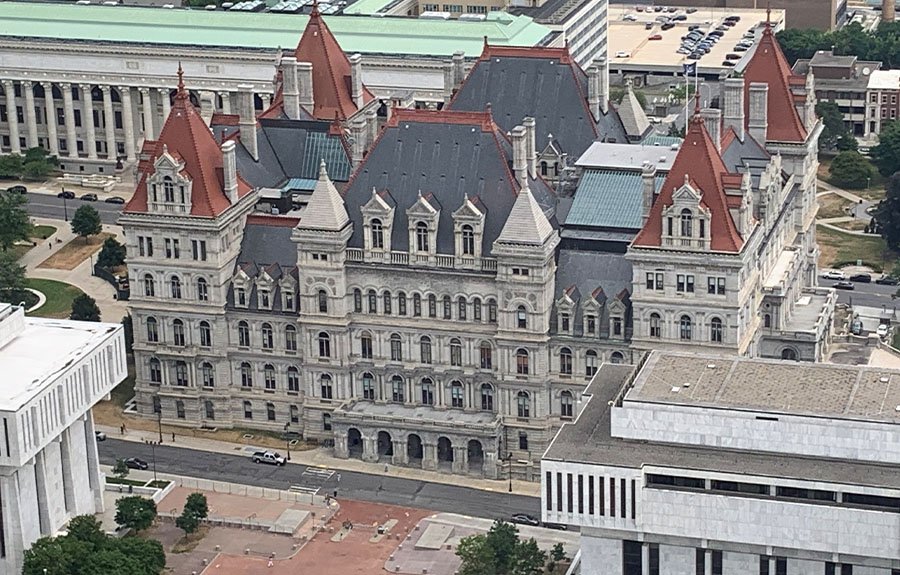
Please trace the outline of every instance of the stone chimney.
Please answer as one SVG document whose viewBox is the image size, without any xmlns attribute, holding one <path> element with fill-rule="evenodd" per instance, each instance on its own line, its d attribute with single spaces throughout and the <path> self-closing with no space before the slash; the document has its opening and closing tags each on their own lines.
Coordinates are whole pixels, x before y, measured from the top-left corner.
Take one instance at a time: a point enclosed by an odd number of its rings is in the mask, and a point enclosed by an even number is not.
<svg viewBox="0 0 900 575">
<path fill-rule="evenodd" d="M 537 174 L 536 132 L 536 123 L 534 118 L 530 117 L 526 117 L 523 121 L 523 125 L 526 131 L 526 161 L 528 172 L 531 178 L 536 178 Z"/>
<path fill-rule="evenodd" d="M 706 108 L 701 110 L 701 115 L 705 128 L 718 151 L 721 152 L 721 112 L 719 109 L 711 108 Z"/>
<path fill-rule="evenodd" d="M 351 158 L 354 169 L 362 162 L 366 148 L 367 140 L 367 123 L 365 117 L 355 117 L 351 122 L 350 129 L 351 141 Z"/>
<path fill-rule="evenodd" d="M 361 109 L 364 105 L 363 94 L 362 68 L 361 63 L 362 58 L 360 54 L 357 53 L 350 56 L 349 59 L 351 66 L 351 96 L 357 109 Z"/>
<path fill-rule="evenodd" d="M 239 102 L 239 117 L 240 139 L 243 145 L 254 160 L 258 160 L 257 125 L 255 113 L 255 107 L 253 86 L 248 84 L 243 84 L 237 86 L 239 92 L 238 96 Z"/>
<path fill-rule="evenodd" d="M 452 64 L 454 72 L 453 75 L 453 87 L 457 89 L 461 85 L 465 78 L 465 53 L 461 51 L 456 51 L 452 57 Z"/>
<path fill-rule="evenodd" d="M 378 136 L 378 123 L 377 110 L 373 108 L 366 111 L 367 133 L 367 149 L 371 148 Z"/>
<path fill-rule="evenodd" d="M 445 106 L 450 103 L 456 86 L 455 87 L 454 64 L 452 63 L 445 63 L 443 67 L 443 97 Z"/>
<path fill-rule="evenodd" d="M 744 140 L 745 121 L 744 112 L 744 78 L 728 78 L 724 80 L 722 104 L 724 112 L 723 115 L 723 129 L 733 128 L 740 140 Z"/>
<path fill-rule="evenodd" d="M 750 84 L 749 93 L 749 110 L 748 127 L 750 135 L 756 139 L 760 144 L 766 143 L 767 129 L 767 108 L 768 84 L 755 82 Z"/>
<path fill-rule="evenodd" d="M 600 68 L 596 65 L 591 65 L 587 71 L 587 81 L 588 103 L 591 114 L 595 122 L 599 121 L 601 114 L 600 89 L 599 91 L 600 81 Z"/>
<path fill-rule="evenodd" d="M 223 169 L 224 191 L 232 205 L 238 201 L 238 184 L 236 164 L 236 143 L 232 140 L 227 140 L 222 144 L 221 149 L 223 156 Z"/>
<path fill-rule="evenodd" d="M 806 77 L 805 88 L 804 117 L 804 121 L 807 132 L 811 132 L 817 120 L 815 109 L 817 100 L 815 90 L 815 79 L 812 70 L 809 70 Z"/>
<path fill-rule="evenodd" d="M 599 69 L 598 88 L 600 102 L 599 103 L 601 113 L 605 115 L 609 110 L 609 99 L 610 95 L 609 82 L 609 65 L 607 59 L 604 57 L 600 57 L 595 62 Z"/>
<path fill-rule="evenodd" d="M 642 225 L 646 224 L 655 198 L 656 188 L 655 184 L 657 169 L 656 165 L 651 162 L 647 161 L 643 163 L 642 172 Z"/>
<path fill-rule="evenodd" d="M 882 21 L 887 22 L 893 22 L 895 19 L 895 0 L 882 0 L 882 6 L 881 17 Z"/>
<path fill-rule="evenodd" d="M 283 85 L 282 89 L 283 93 L 283 106 L 285 114 L 291 119 L 300 119 L 300 101 L 298 77 L 298 67 L 296 57 L 284 57 L 281 62 Z"/>
<path fill-rule="evenodd" d="M 512 151 L 513 156 L 512 166 L 513 172 L 516 179 L 522 188 L 526 188 L 528 184 L 527 140 L 527 131 L 524 126 L 518 125 L 511 131 Z"/>
<path fill-rule="evenodd" d="M 297 62 L 297 72 L 299 96 L 299 104 L 311 114 L 312 114 L 314 106 L 313 77 L 313 71 L 311 62 Z"/>
</svg>

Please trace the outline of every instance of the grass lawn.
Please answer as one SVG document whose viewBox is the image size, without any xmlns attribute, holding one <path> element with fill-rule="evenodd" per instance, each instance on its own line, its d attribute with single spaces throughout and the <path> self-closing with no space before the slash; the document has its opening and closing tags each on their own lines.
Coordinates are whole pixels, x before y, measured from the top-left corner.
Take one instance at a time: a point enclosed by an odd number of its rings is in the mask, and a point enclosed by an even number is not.
<svg viewBox="0 0 900 575">
<path fill-rule="evenodd" d="M 829 193 L 818 198 L 819 208 L 817 215 L 817 219 L 825 219 L 848 216 L 849 214 L 847 210 L 852 204 L 852 202 L 834 193 Z"/>
<path fill-rule="evenodd" d="M 78 288 L 72 285 L 66 283 L 53 280 L 27 278 L 26 283 L 27 287 L 40 291 L 46 296 L 47 300 L 43 306 L 30 315 L 40 317 L 62 319 L 67 319 L 71 312 L 72 303 L 75 298 L 83 292 Z"/>
<path fill-rule="evenodd" d="M 818 264 L 822 268 L 840 267 L 844 265 L 855 265 L 857 260 L 862 260 L 864 265 L 871 267 L 877 272 L 891 268 L 897 260 L 898 255 L 887 249 L 885 241 L 878 235 L 866 236 L 847 234 L 819 225 L 816 230 L 817 240 L 821 253 Z"/>
<path fill-rule="evenodd" d="M 77 237 L 63 246 L 60 250 L 41 263 L 39 267 L 46 268 L 69 270 L 74 269 L 102 247 L 103 242 L 109 237 L 115 237 L 111 233 L 102 233 L 85 238 Z"/>
<path fill-rule="evenodd" d="M 864 231 L 869 222 L 857 219 L 855 219 L 850 221 L 834 223 L 833 225 L 835 225 L 840 228 L 855 231 Z"/>
<path fill-rule="evenodd" d="M 37 225 L 39 226 L 34 226 L 32 236 L 37 239 L 46 239 L 55 233 L 57 229 L 56 227 L 48 225 Z"/>
</svg>

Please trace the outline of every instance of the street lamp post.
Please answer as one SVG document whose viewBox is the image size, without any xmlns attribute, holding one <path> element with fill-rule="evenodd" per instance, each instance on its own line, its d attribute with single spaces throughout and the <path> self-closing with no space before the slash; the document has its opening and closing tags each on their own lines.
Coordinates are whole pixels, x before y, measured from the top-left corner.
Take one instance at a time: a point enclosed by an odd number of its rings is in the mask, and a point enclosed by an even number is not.
<svg viewBox="0 0 900 575">
<path fill-rule="evenodd" d="M 508 493 L 512 493 L 513 489 L 512 488 L 512 459 L 513 455 L 510 451 L 507 456 L 508 476 Z"/>
<path fill-rule="evenodd" d="M 64 207 L 64 221 L 68 221 L 66 192 L 64 187 L 62 190 L 63 193 L 62 196 Z"/>
<path fill-rule="evenodd" d="M 288 431 L 290 426 L 290 422 L 286 422 L 284 426 L 284 430 L 286 445 L 286 460 L 289 461 L 291 460 L 290 449 L 290 436 L 288 435 Z"/>
<path fill-rule="evenodd" d="M 145 443 L 151 447 L 152 459 L 154 479 L 154 482 L 157 481 L 157 477 L 156 460 L 155 452 L 156 442 L 151 441 L 149 440 L 145 440 Z"/>
<path fill-rule="evenodd" d="M 162 416 L 161 413 L 161 409 L 160 407 L 160 411 L 157 412 L 158 426 L 158 439 L 160 446 L 163 442 L 162 429 L 161 424 L 161 420 Z"/>
</svg>

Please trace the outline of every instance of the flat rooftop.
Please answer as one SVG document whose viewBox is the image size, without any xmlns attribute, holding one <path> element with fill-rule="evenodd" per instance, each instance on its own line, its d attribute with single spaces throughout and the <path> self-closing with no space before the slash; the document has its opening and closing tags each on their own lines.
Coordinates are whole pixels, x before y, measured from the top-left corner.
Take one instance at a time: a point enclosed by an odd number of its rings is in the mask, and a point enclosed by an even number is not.
<svg viewBox="0 0 900 575">
<path fill-rule="evenodd" d="M 821 363 L 796 363 L 774 360 L 703 356 L 673 353 L 660 354 L 654 353 L 649 358 L 626 396 L 625 401 L 649 402 L 718 408 L 743 409 L 793 415 L 807 415 L 837 418 L 874 420 L 900 423 L 900 370 Z"/>
<path fill-rule="evenodd" d="M 360 416 L 378 418 L 400 418 L 440 424 L 466 424 L 484 426 L 493 425 L 499 421 L 495 414 L 488 412 L 467 412 L 451 410 L 445 411 L 435 411 L 432 407 L 422 406 L 409 406 L 391 403 L 384 404 L 360 401 L 340 409 L 339 412 Z"/>
<path fill-rule="evenodd" d="M 790 318 L 785 326 L 785 330 L 796 332 L 804 331 L 815 333 L 817 329 L 819 317 L 831 298 L 836 297 L 833 295 L 827 295 L 824 293 L 814 293 L 804 292 L 795 304 Z"/>
<path fill-rule="evenodd" d="M 697 62 L 699 73 L 704 74 L 716 73 L 730 68 L 721 64 L 746 32 L 758 28 L 757 41 L 760 36 L 766 17 L 766 9 L 699 8 L 692 14 L 686 14 L 686 8 L 680 8 L 674 13 L 652 12 L 637 12 L 633 5 L 617 5 L 609 5 L 609 61 L 612 69 L 639 72 L 682 72 L 682 65 Z M 710 52 L 697 61 L 688 59 L 686 55 L 676 53 L 681 44 L 681 37 L 687 34 L 689 25 L 698 25 L 705 34 L 723 23 L 725 16 L 740 16 L 740 21 L 725 32 L 720 41 L 713 45 Z M 674 28 L 662 31 L 661 24 L 654 19 L 663 15 L 672 16 L 683 13 L 688 20 L 676 22 Z M 785 10 L 771 9 L 772 27 L 776 32 L 784 28 Z M 653 35 L 662 35 L 662 40 L 648 40 Z M 752 53 L 752 49 L 736 53 L 742 56 Z M 634 16 L 635 21 L 624 21 L 625 15 Z M 654 23 L 652 29 L 645 29 L 648 22 Z M 616 55 L 622 52 L 630 54 L 624 58 Z"/>
<path fill-rule="evenodd" d="M 576 160 L 576 166 L 582 168 L 603 168 L 612 169 L 641 170 L 645 161 L 655 164 L 658 170 L 666 172 L 670 170 L 678 150 L 678 144 L 674 148 L 660 145 L 628 144 L 595 142 Z"/>
<path fill-rule="evenodd" d="M 702 471 L 756 475 L 766 477 L 828 482 L 900 489 L 900 476 L 895 465 L 858 462 L 720 448 L 712 448 L 622 439 L 610 436 L 610 416 L 617 395 L 628 382 L 636 368 L 632 366 L 603 364 L 584 393 L 587 403 L 574 423 L 564 424 L 543 457 L 547 460 L 624 467 L 638 469 L 646 465 L 690 469 Z M 696 368 L 689 380 L 697 381 L 697 369 L 708 369 L 703 365 Z M 798 364 L 797 369 L 808 369 L 813 364 Z M 715 358 L 715 362 L 725 365 L 721 358 Z M 762 383 L 758 378 L 753 383 Z"/>
<path fill-rule="evenodd" d="M 24 329 L 6 345 L 0 348 L 0 372 L 4 373 L 0 387 L 0 410 L 13 412 L 20 408 L 41 391 L 61 373 L 97 347 L 113 332 L 122 326 L 116 324 L 33 318 L 27 317 L 24 321 Z"/>
<path fill-rule="evenodd" d="M 120 43 L 144 45 L 174 45 L 253 49 L 272 49 L 296 46 L 310 16 L 298 14 L 255 13 L 94 5 L 86 5 L 34 2 L 2 2 L 0 12 L 0 38 L 38 38 L 58 42 L 71 41 Z M 402 17 L 326 16 L 325 20 L 344 51 L 350 52 L 447 57 L 460 50 L 471 56 L 481 54 L 485 36 L 490 44 L 500 46 L 536 46 L 552 31 L 528 17 L 503 14 L 483 21 L 435 20 Z"/>
</svg>

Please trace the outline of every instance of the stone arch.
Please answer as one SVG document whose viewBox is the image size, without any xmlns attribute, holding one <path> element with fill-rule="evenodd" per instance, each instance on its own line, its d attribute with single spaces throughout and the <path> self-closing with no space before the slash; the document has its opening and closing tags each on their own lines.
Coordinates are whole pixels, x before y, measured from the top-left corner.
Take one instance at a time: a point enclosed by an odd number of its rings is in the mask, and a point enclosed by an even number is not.
<svg viewBox="0 0 900 575">
<path fill-rule="evenodd" d="M 362 435 L 359 429 L 352 427 L 348 429 L 347 438 L 347 449 L 350 458 L 354 458 L 361 459 L 363 454 L 363 442 Z"/>
<path fill-rule="evenodd" d="M 407 455 L 410 466 L 421 467 L 424 453 L 422 438 L 417 434 L 410 434 L 407 438 Z"/>
<path fill-rule="evenodd" d="M 393 444 L 391 436 L 387 431 L 379 431 L 377 437 L 377 452 L 379 459 L 384 458 L 388 458 L 393 456 Z"/>
<path fill-rule="evenodd" d="M 438 438 L 437 447 L 437 457 L 438 465 L 445 464 L 452 464 L 454 460 L 452 443 L 450 439 L 444 436 Z"/>
<path fill-rule="evenodd" d="M 484 451 L 482 443 L 476 439 L 472 439 L 468 441 L 467 450 L 467 454 L 469 470 L 472 472 L 483 473 L 484 455 Z"/>
<path fill-rule="evenodd" d="M 799 354 L 796 348 L 789 346 L 781 349 L 781 359 L 786 360 L 799 361 Z"/>
</svg>

